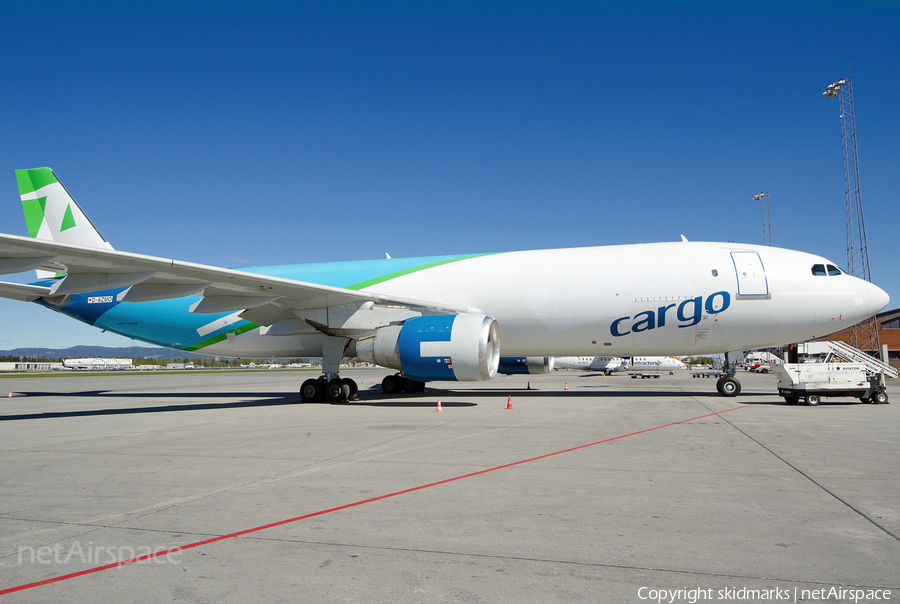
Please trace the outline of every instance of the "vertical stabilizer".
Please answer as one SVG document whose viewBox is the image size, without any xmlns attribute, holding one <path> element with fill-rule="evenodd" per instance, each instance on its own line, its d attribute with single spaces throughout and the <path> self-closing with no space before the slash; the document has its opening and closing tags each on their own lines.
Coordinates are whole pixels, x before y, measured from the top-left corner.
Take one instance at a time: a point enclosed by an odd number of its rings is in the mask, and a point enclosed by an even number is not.
<svg viewBox="0 0 900 604">
<path fill-rule="evenodd" d="M 49 167 L 23 170 L 15 170 L 29 237 L 110 250 L 112 247 L 90 220 Z M 38 270 L 38 278 L 54 277 L 56 273 Z"/>
</svg>

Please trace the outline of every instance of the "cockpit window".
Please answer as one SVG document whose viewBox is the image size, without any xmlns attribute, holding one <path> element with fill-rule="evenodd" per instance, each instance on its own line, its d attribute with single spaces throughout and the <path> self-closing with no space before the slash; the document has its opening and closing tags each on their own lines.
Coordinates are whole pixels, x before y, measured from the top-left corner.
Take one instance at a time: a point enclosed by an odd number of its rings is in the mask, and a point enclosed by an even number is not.
<svg viewBox="0 0 900 604">
<path fill-rule="evenodd" d="M 827 266 L 827 271 L 829 276 L 833 276 L 842 274 L 842 271 L 837 267 L 833 265 L 829 264 Z"/>
<path fill-rule="evenodd" d="M 825 265 L 821 264 L 815 264 L 812 268 L 812 274 L 815 276 L 825 276 L 826 272 Z"/>
</svg>

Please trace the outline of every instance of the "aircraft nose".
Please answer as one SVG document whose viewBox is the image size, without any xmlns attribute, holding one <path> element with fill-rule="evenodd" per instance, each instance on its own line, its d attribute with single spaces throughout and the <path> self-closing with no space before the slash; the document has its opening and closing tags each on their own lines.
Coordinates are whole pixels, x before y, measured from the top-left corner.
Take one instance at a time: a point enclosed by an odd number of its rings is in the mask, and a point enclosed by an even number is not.
<svg viewBox="0 0 900 604">
<path fill-rule="evenodd" d="M 876 314 L 888 305 L 890 301 L 890 297 L 884 290 L 873 284 L 869 284 L 869 314 L 872 315 Z"/>
</svg>

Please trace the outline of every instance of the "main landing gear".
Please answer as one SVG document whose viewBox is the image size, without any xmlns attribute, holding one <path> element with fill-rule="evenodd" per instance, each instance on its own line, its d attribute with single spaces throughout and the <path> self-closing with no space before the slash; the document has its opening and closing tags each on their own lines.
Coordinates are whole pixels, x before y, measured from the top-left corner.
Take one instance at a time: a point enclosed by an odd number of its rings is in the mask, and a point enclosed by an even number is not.
<svg viewBox="0 0 900 604">
<path fill-rule="evenodd" d="M 300 389 L 301 402 L 345 402 L 357 399 L 358 385 L 354 380 L 335 376 L 330 379 L 323 375 L 318 378 L 305 380 Z"/>
<path fill-rule="evenodd" d="M 385 394 L 392 394 L 404 392 L 409 393 L 417 393 L 424 392 L 425 386 L 425 382 L 413 380 L 398 374 L 386 376 L 382 381 L 382 389 Z"/>
<path fill-rule="evenodd" d="M 350 342 L 349 338 L 325 335 L 323 341 L 323 352 L 322 361 L 323 375 L 316 379 L 309 379 L 303 382 L 300 389 L 301 402 L 330 402 L 335 403 L 351 401 L 356 399 L 358 392 L 358 386 L 354 380 L 347 378 L 341 378 L 338 373 L 341 361 Z"/>
<path fill-rule="evenodd" d="M 735 368 L 730 362 L 728 353 L 726 351 L 725 356 L 725 362 L 724 375 L 716 382 L 716 388 L 719 394 L 724 397 L 735 397 L 741 392 L 741 384 L 735 377 Z"/>
</svg>

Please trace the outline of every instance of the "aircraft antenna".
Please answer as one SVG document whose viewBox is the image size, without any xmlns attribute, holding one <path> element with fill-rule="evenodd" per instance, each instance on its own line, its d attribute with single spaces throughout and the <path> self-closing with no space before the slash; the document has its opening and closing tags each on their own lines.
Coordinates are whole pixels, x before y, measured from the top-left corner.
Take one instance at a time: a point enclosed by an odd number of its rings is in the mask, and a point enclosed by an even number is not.
<svg viewBox="0 0 900 604">
<path fill-rule="evenodd" d="M 771 246 L 773 245 L 772 239 L 771 226 L 770 197 L 768 190 L 760 192 L 751 199 L 763 202 L 763 231 L 764 245 Z"/>
<path fill-rule="evenodd" d="M 841 79 L 828 85 L 822 96 L 828 98 L 837 97 L 839 101 L 845 184 L 847 244 L 847 270 L 849 274 L 871 282 L 871 278 L 860 190 L 854 108 L 851 78 Z M 874 316 L 850 328 L 850 345 L 880 358 L 880 342 L 876 318 Z"/>
</svg>

